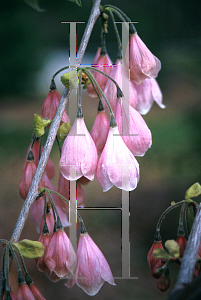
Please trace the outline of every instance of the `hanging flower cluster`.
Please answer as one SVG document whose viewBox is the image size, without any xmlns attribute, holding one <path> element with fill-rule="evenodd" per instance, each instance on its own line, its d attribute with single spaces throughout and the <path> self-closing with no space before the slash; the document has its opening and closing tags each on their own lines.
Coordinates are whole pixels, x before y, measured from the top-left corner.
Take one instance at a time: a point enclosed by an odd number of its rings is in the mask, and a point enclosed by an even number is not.
<svg viewBox="0 0 201 300">
<path fill-rule="evenodd" d="M 160 290 L 165 292 L 170 286 L 169 264 L 176 263 L 177 266 L 180 267 L 185 251 L 187 243 L 189 232 L 189 224 L 188 217 L 192 212 L 194 217 L 195 217 L 198 208 L 198 204 L 190 198 L 199 196 L 201 193 L 201 187 L 199 183 L 196 183 L 187 190 L 185 197 L 185 200 L 175 203 L 174 203 L 164 211 L 159 220 L 157 224 L 156 231 L 153 243 L 149 251 L 147 256 L 147 260 L 151 273 L 154 278 L 158 279 L 157 286 Z M 167 240 L 165 243 L 165 248 L 168 250 L 164 250 L 163 246 L 160 232 L 161 224 L 168 212 L 175 208 L 180 207 L 178 206 L 182 206 L 180 211 L 179 224 L 177 232 L 177 240 Z M 194 268 L 194 272 L 193 277 L 197 277 L 201 271 L 200 265 L 201 249 L 201 243 L 197 254 L 198 260 Z"/>
<path fill-rule="evenodd" d="M 69 118 L 65 110 L 62 116 L 56 139 L 60 154 L 58 187 L 54 186 L 51 181 L 55 174 L 55 168 L 53 163 L 49 158 L 40 183 L 37 197 L 30 209 L 30 215 L 40 235 L 39 242 L 44 248 L 43 253 L 35 257 L 38 269 L 45 274 L 51 281 L 56 282 L 63 278 L 68 278 L 67 287 L 71 288 L 76 284 L 89 295 L 96 295 L 106 280 L 110 285 L 115 285 L 111 270 L 103 254 L 90 237 L 79 214 L 78 218 L 80 222 L 80 236 L 76 253 L 64 228 L 70 226 L 68 219 L 69 207 L 74 210 L 79 206 L 83 207 L 86 194 L 83 186 L 93 181 L 95 176 L 105 193 L 114 186 L 125 191 L 131 191 L 135 189 L 139 181 L 139 165 L 135 156 L 144 156 L 146 152 L 152 145 L 152 135 L 146 123 L 141 115 L 146 114 L 150 109 L 154 101 L 162 108 L 166 107 L 162 104 L 162 94 L 155 79 L 161 67 L 160 61 L 149 51 L 138 35 L 134 26 L 130 24 L 129 39 L 125 56 L 122 60 L 122 47 L 116 26 L 113 21 L 118 43 L 118 53 L 116 62 L 113 66 L 106 49 L 107 17 L 107 11 L 114 22 L 114 12 L 121 20 L 130 22 L 127 16 L 118 9 L 110 5 L 106 5 L 102 9 L 101 47 L 99 47 L 91 67 L 78 67 L 61 77 L 62 83 L 69 88 L 77 88 L 77 115 L 71 127 Z M 61 99 L 55 84 L 54 78 L 61 70 L 53 75 L 48 95 L 42 107 L 41 115 L 34 114 L 34 132 L 31 143 L 28 149 L 19 188 L 20 195 L 24 201 L 28 194 L 43 151 L 43 138 L 46 130 L 50 128 Z M 89 97 L 98 98 L 98 109 L 90 133 L 85 124 L 82 107 L 82 91 L 86 87 Z M 45 299 L 36 295 L 36 288 L 28 279 L 26 270 L 24 279 L 19 282 L 18 299 Z M 163 270 L 166 265 L 164 259 L 151 257 L 155 248 L 162 248 L 162 244 L 157 240 L 150 251 L 149 256 L 150 267 L 154 274 L 156 267 Z M 76 181 L 76 197 L 71 197 L 70 189 L 72 181 Z M 124 84 L 128 87 L 129 93 L 124 93 Z M 12 291 L 8 288 L 4 291 L 12 296 Z M 64 140 L 62 148 L 60 142 Z"/>
</svg>

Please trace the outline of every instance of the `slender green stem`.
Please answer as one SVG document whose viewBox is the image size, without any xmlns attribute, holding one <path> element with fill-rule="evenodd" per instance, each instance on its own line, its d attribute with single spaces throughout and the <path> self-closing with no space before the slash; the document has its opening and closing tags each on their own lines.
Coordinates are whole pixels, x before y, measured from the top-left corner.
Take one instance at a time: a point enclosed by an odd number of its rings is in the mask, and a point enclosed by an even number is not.
<svg viewBox="0 0 201 300">
<path fill-rule="evenodd" d="M 56 136 L 56 140 L 59 150 L 60 156 L 61 158 L 61 152 L 62 152 L 60 144 L 58 137 L 59 136 Z"/>
<path fill-rule="evenodd" d="M 5 251 L 4 264 L 4 274 L 6 281 L 6 288 L 5 286 L 6 291 L 10 291 L 9 278 L 9 243 L 7 243 L 6 247 L 4 251 Z"/>
<path fill-rule="evenodd" d="M 21 253 L 19 249 L 16 245 L 12 244 L 11 247 L 13 247 L 18 254 L 20 258 L 23 269 L 25 275 L 28 275 L 28 272 L 23 258 Z M 21 272 L 21 269 L 20 270 Z"/>
<path fill-rule="evenodd" d="M 177 232 L 178 237 L 179 236 L 184 236 L 185 234 L 183 222 L 185 210 L 186 208 L 187 205 L 188 207 L 188 203 L 184 203 L 182 206 L 180 213 L 179 222 L 179 224 Z"/>
<path fill-rule="evenodd" d="M 161 224 L 163 220 L 167 214 L 168 213 L 173 209 L 181 205 L 186 202 L 186 200 L 182 200 L 182 201 L 176 203 L 167 208 L 162 214 L 159 219 L 156 227 L 156 231 L 160 231 Z"/>
<path fill-rule="evenodd" d="M 67 66 L 63 67 L 60 69 L 55 73 L 54 74 L 52 77 L 52 80 L 54 80 L 54 79 L 58 74 L 64 70 L 71 68 L 76 68 L 76 66 Z"/>
<path fill-rule="evenodd" d="M 122 98 L 123 96 L 123 92 L 122 92 L 120 87 L 116 81 L 110 76 L 102 71 L 94 67 L 86 67 L 82 69 L 84 73 L 86 69 L 89 70 L 93 70 L 100 73 L 105 76 L 113 82 L 117 88 L 119 88 L 122 93 Z"/>
<path fill-rule="evenodd" d="M 47 200 L 45 192 L 44 195 L 44 223 L 46 223 L 46 219 L 47 205 Z"/>
<path fill-rule="evenodd" d="M 126 19 L 118 10 L 114 9 L 115 8 L 108 5 L 104 7 L 104 10 L 107 11 L 111 11 L 115 13 L 118 17 L 120 19 L 124 22 L 128 21 Z"/>
<path fill-rule="evenodd" d="M 17 269 L 18 272 L 22 270 L 21 269 L 15 252 L 13 248 L 14 246 L 14 248 L 20 250 L 14 245 L 12 245 L 9 241 L 8 245 L 9 243 L 9 247 L 15 262 Z M 25 269 L 26 271 L 26 266 Z M 24 266 L 23 267 L 24 269 Z"/>
<path fill-rule="evenodd" d="M 108 10 L 110 14 L 114 28 L 114 30 L 116 35 L 118 46 L 119 51 L 122 50 L 122 46 L 120 36 L 118 31 L 117 26 L 115 22 L 115 19 L 112 11 L 110 10 Z"/>
<path fill-rule="evenodd" d="M 79 81 L 78 96 L 78 109 L 80 107 L 81 109 L 82 105 L 81 106 L 82 98 L 82 70 L 80 70 L 79 77 Z"/>
<path fill-rule="evenodd" d="M 107 105 L 111 116 L 114 116 L 114 114 L 110 105 L 102 90 L 96 80 L 92 73 L 89 70 L 88 72 L 88 68 L 84 68 L 84 70 L 83 70 L 86 75 L 90 78 L 91 82 L 94 82 L 97 88 L 97 89 L 101 95 L 104 99 Z M 92 69 L 96 70 L 95 68 Z M 101 73 L 103 73 L 102 71 Z"/>
<path fill-rule="evenodd" d="M 0 239 L 0 242 L 6 243 L 7 245 L 8 241 L 4 239 Z"/>
<path fill-rule="evenodd" d="M 77 214 L 79 221 L 84 223 L 82 218 L 80 214 L 78 213 L 76 209 L 70 201 L 71 200 L 68 200 L 62 196 L 62 195 L 55 191 L 50 189 L 45 188 L 45 190 L 48 190 L 49 192 L 54 194 L 61 198 L 64 202 L 69 204 L 75 213 L 77 212 Z"/>
<path fill-rule="evenodd" d="M 185 207 L 184 219 L 186 227 L 186 231 L 187 237 L 189 236 L 190 228 L 187 213 L 188 215 L 188 206 Z"/>
<path fill-rule="evenodd" d="M 110 9 L 121 19 L 125 22 L 129 22 L 130 24 L 129 28 L 130 28 L 132 33 L 137 33 L 137 31 L 131 20 L 123 11 L 116 7 L 112 5 L 106 5 L 102 8 L 104 8 L 104 10 L 108 10 Z"/>
<path fill-rule="evenodd" d="M 101 99 L 100 94 L 99 94 L 95 85 L 92 78 L 91 73 L 92 72 L 87 72 L 87 76 L 88 76 L 95 91 L 100 101 L 101 101 Z"/>
<path fill-rule="evenodd" d="M 30 149 L 31 151 L 36 140 L 35 134 L 33 132 L 33 136 L 32 143 Z"/>
<path fill-rule="evenodd" d="M 54 209 L 58 220 L 59 218 L 60 220 L 60 217 L 57 210 L 56 206 L 50 193 L 50 190 L 46 188 L 45 189 L 45 190 L 47 193 L 50 201 L 53 209 Z"/>
<path fill-rule="evenodd" d="M 43 139 L 43 134 L 39 139 L 39 161 L 41 156 L 42 143 Z"/>
</svg>

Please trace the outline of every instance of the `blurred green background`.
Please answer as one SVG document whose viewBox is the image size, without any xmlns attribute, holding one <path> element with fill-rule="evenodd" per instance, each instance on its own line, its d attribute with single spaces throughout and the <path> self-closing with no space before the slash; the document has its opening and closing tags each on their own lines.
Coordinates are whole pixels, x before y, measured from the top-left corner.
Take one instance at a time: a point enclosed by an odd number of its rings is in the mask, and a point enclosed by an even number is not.
<svg viewBox="0 0 201 300">
<path fill-rule="evenodd" d="M 112 4 L 118 6 L 134 21 L 138 21 L 136 27 L 141 38 L 152 52 L 161 60 L 162 68 L 157 79 L 163 93 L 163 99 L 166 109 L 162 110 L 155 104 L 144 118 L 152 132 L 153 144 L 144 157 L 138 159 L 140 166 L 140 181 L 136 190 L 130 193 L 130 244 L 131 276 L 140 278 L 136 280 L 116 280 L 117 287 L 109 286 L 106 282 L 94 299 L 120 299 L 153 300 L 166 299 L 168 292 L 162 293 L 157 289 L 156 280 L 152 278 L 146 261 L 147 254 L 153 242 L 156 223 L 163 210 L 169 206 L 172 201 L 179 201 L 183 199 L 186 190 L 196 181 L 200 182 L 201 170 L 201 48 L 201 1 L 181 1 L 144 0 L 128 1 L 112 0 L 108 2 L 103 0 L 101 5 Z M 0 38 L 1 42 L 0 53 L 0 164 L 1 168 L 0 183 L 0 237 L 9 239 L 23 203 L 18 194 L 18 189 L 27 148 L 31 138 L 34 112 L 40 114 L 41 107 L 48 93 L 51 76 L 57 69 L 68 64 L 69 30 L 68 25 L 60 24 L 60 21 L 87 21 L 90 13 L 92 1 L 84 0 L 82 9 L 70 2 L 65 1 L 41 0 L 39 5 L 47 10 L 43 13 L 37 13 L 22 1 L 8 0 L 1 3 L 0 18 Z M 119 211 L 85 211 L 81 212 L 91 236 L 105 255 L 115 277 L 121 276 L 121 217 Z M 34 261 L 26 262 L 35 283 L 46 299 L 90 299 L 78 286 L 70 290 L 64 286 L 65 280 L 55 284 L 51 283 L 42 273 L 38 272 Z M 86 206 L 100 206 L 121 207 L 121 191 L 114 188 L 104 194 L 96 180 L 86 187 Z M 162 239 L 176 239 L 179 211 L 178 209 L 168 215 L 162 225 Z M 97 100 L 89 99 L 85 93 L 83 104 L 86 124 L 90 130 L 96 114 Z M 86 53 L 84 62 L 91 62 L 99 44 L 99 22 L 96 23 Z M 106 37 L 108 52 L 111 58 L 115 63 L 117 46 L 113 29 L 110 21 L 108 37 Z M 39 239 L 32 222 L 28 219 L 21 238 Z M 17 291 L 16 269 L 12 266 L 11 285 L 14 291 Z M 171 266 L 170 271 L 172 289 L 178 272 L 177 267 Z M 50 156 L 57 166 L 59 154 L 55 145 Z M 77 31 L 79 45 L 85 26 L 79 23 Z M 63 89 L 57 78 L 57 83 L 61 94 Z M 57 175 L 53 182 L 57 186 L 58 168 Z"/>
</svg>

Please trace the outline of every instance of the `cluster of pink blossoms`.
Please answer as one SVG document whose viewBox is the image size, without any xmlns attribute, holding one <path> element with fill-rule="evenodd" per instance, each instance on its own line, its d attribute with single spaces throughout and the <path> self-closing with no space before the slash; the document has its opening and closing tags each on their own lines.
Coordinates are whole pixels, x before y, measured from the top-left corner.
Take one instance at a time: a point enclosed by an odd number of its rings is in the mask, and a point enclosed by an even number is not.
<svg viewBox="0 0 201 300">
<path fill-rule="evenodd" d="M 60 194 L 68 200 L 70 199 L 70 181 L 76 181 L 77 193 L 77 206 L 84 205 L 85 191 L 82 186 L 93 180 L 95 175 L 104 192 L 108 191 L 114 185 L 119 188 L 130 192 L 135 189 L 139 180 L 139 164 L 134 156 L 143 156 L 152 143 L 151 132 L 140 114 L 146 114 L 150 109 L 154 100 L 163 109 L 162 94 L 155 79 L 161 67 L 160 62 L 147 48 L 136 33 L 130 35 L 125 57 L 125 62 L 118 59 L 114 66 L 106 52 L 103 54 L 99 48 L 93 63 L 98 68 L 112 78 L 118 85 L 118 89 L 115 83 L 100 73 L 93 71 L 94 77 L 105 95 L 106 99 L 99 93 L 99 105 L 97 114 L 90 134 L 85 124 L 81 107 L 78 108 L 77 116 L 63 144 L 59 165 L 60 171 L 57 190 L 50 181 L 55 174 L 54 164 L 49 158 L 39 188 L 46 188 Z M 66 277 L 70 278 L 66 285 L 71 288 L 75 283 L 90 295 L 94 295 L 98 292 L 105 281 L 115 286 L 111 270 L 104 256 L 88 234 L 81 221 L 81 232 L 76 255 L 72 245 L 63 227 L 69 226 L 67 215 L 69 205 L 56 194 L 52 194 L 52 199 L 56 208 L 46 204 L 51 202 L 48 195 L 41 194 L 31 207 L 30 214 L 40 234 L 39 240 L 45 247 L 44 255 L 36 260 L 38 269 L 43 272 L 54 282 Z M 35 138 L 29 147 L 19 188 L 21 197 L 25 200 L 38 164 L 40 155 L 43 150 L 39 140 Z M 61 98 L 55 86 L 50 91 L 42 107 L 42 117 L 52 120 L 55 114 Z M 122 92 L 119 94 L 119 89 L 122 89 L 122 78 L 128 82 L 130 93 L 129 99 L 124 98 Z M 90 97 L 97 97 L 94 87 L 90 84 L 87 89 Z M 65 111 L 62 117 L 61 124 L 70 122 L 68 116 Z M 109 122 L 108 116 L 106 98 L 109 103 L 111 117 Z M 71 203 L 76 207 L 76 200 L 72 198 Z M 47 210 L 44 216 L 44 206 Z M 54 209 L 58 213 L 56 218 Z M 130 69 L 130 81 L 128 71 Z"/>
</svg>

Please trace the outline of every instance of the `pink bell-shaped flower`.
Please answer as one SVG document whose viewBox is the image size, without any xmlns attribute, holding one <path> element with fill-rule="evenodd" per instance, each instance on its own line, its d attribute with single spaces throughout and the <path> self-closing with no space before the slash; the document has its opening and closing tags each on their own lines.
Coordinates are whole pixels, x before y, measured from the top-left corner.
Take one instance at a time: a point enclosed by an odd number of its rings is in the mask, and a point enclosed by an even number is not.
<svg viewBox="0 0 201 300">
<path fill-rule="evenodd" d="M 51 90 L 50 90 L 46 99 L 42 107 L 42 111 L 41 113 L 43 118 L 47 118 L 51 120 L 53 120 L 60 102 L 61 98 L 61 96 L 57 90 L 55 89 Z M 66 123 L 69 123 L 69 118 L 65 110 L 64 112 L 61 120 Z"/>
<path fill-rule="evenodd" d="M 64 178 L 61 172 L 60 172 L 59 176 L 58 187 L 58 193 L 60 194 L 68 200 L 70 199 L 70 181 Z M 86 193 L 85 191 L 79 183 L 77 181 L 76 185 L 77 197 L 77 206 L 81 206 L 83 204 L 85 197 Z M 75 207 L 76 203 L 76 199 L 71 199 L 71 202 Z"/>
<path fill-rule="evenodd" d="M 19 187 L 19 192 L 22 199 L 25 200 L 27 196 L 29 190 L 35 173 L 36 171 L 36 165 L 34 161 L 35 160 L 27 160 L 26 163 L 23 168 L 23 171 Z"/>
<path fill-rule="evenodd" d="M 76 266 L 76 255 L 72 245 L 68 237 L 63 229 L 58 229 L 53 235 L 46 250 L 45 254 L 44 261 L 46 265 L 49 269 L 51 274 L 53 272 L 59 277 L 63 277 L 69 274 L 69 272 L 74 273 L 74 270 Z"/>
<path fill-rule="evenodd" d="M 142 82 L 147 78 L 156 78 L 161 68 L 161 64 L 159 59 L 154 56 L 146 46 L 140 38 L 137 33 L 133 34 L 130 34 L 129 39 L 129 43 L 126 50 L 125 57 L 125 61 L 127 66 L 130 66 L 130 79 L 138 84 Z"/>
<path fill-rule="evenodd" d="M 159 86 L 157 82 L 154 78 L 150 79 L 146 79 L 139 85 L 138 85 L 133 82 L 131 82 L 131 83 L 136 90 L 137 92 L 138 98 L 137 103 L 135 107 L 133 106 L 140 114 L 144 115 L 148 113 L 154 101 L 158 104 L 160 108 L 164 109 L 166 107 L 165 106 L 162 102 L 163 98 L 162 93 Z"/>
<path fill-rule="evenodd" d="M 75 283 L 87 293 L 88 295 L 93 296 L 97 294 L 106 280 L 110 285 L 115 285 L 113 276 L 110 268 L 103 254 L 91 238 L 87 232 L 80 234 L 80 236 L 77 251 L 77 266 L 75 276 L 73 280 L 69 280 L 67 285 L 70 289 Z"/>
<path fill-rule="evenodd" d="M 42 295 L 40 292 L 33 283 L 29 286 L 29 290 L 30 289 L 32 293 L 35 298 L 35 300 L 46 300 Z"/>
<path fill-rule="evenodd" d="M 124 142 L 133 155 L 138 156 L 144 156 L 145 152 L 151 147 L 152 141 L 151 131 L 149 129 L 146 123 L 142 117 L 133 107 L 129 105 L 129 118 L 128 116 L 124 110 L 124 106 L 122 105 L 121 104 L 121 100 L 118 100 L 115 117 L 118 127 L 120 134 L 122 134 L 122 138 Z"/>
<path fill-rule="evenodd" d="M 40 257 L 36 259 L 36 263 L 38 268 L 41 272 L 45 272 L 45 273 L 49 272 L 49 270 L 45 263 L 44 259 L 45 253 L 46 250 L 50 242 L 51 238 L 50 234 L 46 233 L 48 234 L 42 235 L 44 234 L 41 234 L 38 241 L 42 243 L 44 246 L 45 247 L 44 254 Z"/>
<path fill-rule="evenodd" d="M 100 55 L 96 62 L 96 64 L 94 64 L 94 67 L 107 74 L 108 75 L 110 75 L 112 68 L 112 62 L 109 57 L 107 53 L 104 55 Z M 93 73 L 94 77 L 102 90 L 104 90 L 106 83 L 108 79 L 107 77 L 96 71 L 93 71 Z M 87 90 L 88 93 L 90 97 L 96 98 L 97 96 L 97 95 L 92 85 L 93 84 L 89 84 Z"/>
<path fill-rule="evenodd" d="M 139 165 L 137 161 L 133 155 L 127 147 L 123 141 L 113 116 L 111 118 L 110 126 L 107 140 L 104 148 L 101 155 L 97 166 L 96 175 L 98 181 L 102 187 L 104 192 L 108 191 L 113 185 L 121 189 L 128 191 L 135 189 L 139 180 Z"/>
<path fill-rule="evenodd" d="M 99 101 L 98 111 L 93 125 L 90 133 L 95 144 L 98 152 L 100 154 L 102 151 L 105 145 L 107 139 L 109 127 L 109 121 L 107 116 L 103 108 L 103 106 L 101 102 Z"/>
<path fill-rule="evenodd" d="M 52 179 L 55 175 L 55 169 L 54 164 L 49 157 L 45 168 L 45 170 L 47 175 L 49 179 Z M 39 140 L 36 140 L 33 146 L 32 151 L 34 157 L 34 161 L 36 165 L 37 166 L 38 166 L 39 158 L 39 150 L 40 144 Z M 26 158 L 28 157 L 31 148 L 32 142 L 28 148 Z M 43 148 L 42 146 L 41 149 L 41 153 L 42 155 Z M 26 164 L 26 160 L 25 162 L 24 166 Z"/>
<path fill-rule="evenodd" d="M 124 83 L 127 81 L 127 86 L 124 87 L 124 91 L 128 86 L 129 88 L 129 93 L 128 97 L 130 105 L 135 106 L 137 102 L 137 92 L 136 90 L 131 83 L 129 79 L 128 73 L 128 69 L 127 71 L 126 68 L 124 61 L 122 63 L 118 58 L 114 66 L 113 64 L 112 70 L 110 76 L 116 81 L 122 91 Z M 104 92 L 105 95 L 111 107 L 113 112 L 115 113 L 116 109 L 117 99 L 117 88 L 115 84 L 110 80 L 108 80 L 105 87 Z M 104 108 L 108 110 L 108 108 L 106 104 L 104 99 L 102 97 L 102 100 Z"/>
<path fill-rule="evenodd" d="M 66 179 L 71 180 L 76 180 L 83 176 L 90 180 L 94 180 L 94 173 L 97 165 L 98 157 L 97 150 L 93 140 L 91 136 L 86 127 L 83 117 L 77 117 L 68 135 L 65 140 L 63 145 L 61 157 L 59 163 L 60 170 L 62 174 Z M 78 110 L 82 116 L 82 112 L 78 109 Z"/>
<path fill-rule="evenodd" d="M 21 284 L 23 285 L 18 285 L 17 300 L 27 300 L 27 299 L 31 300 L 35 300 L 35 298 L 31 291 L 26 283 Z"/>
</svg>

